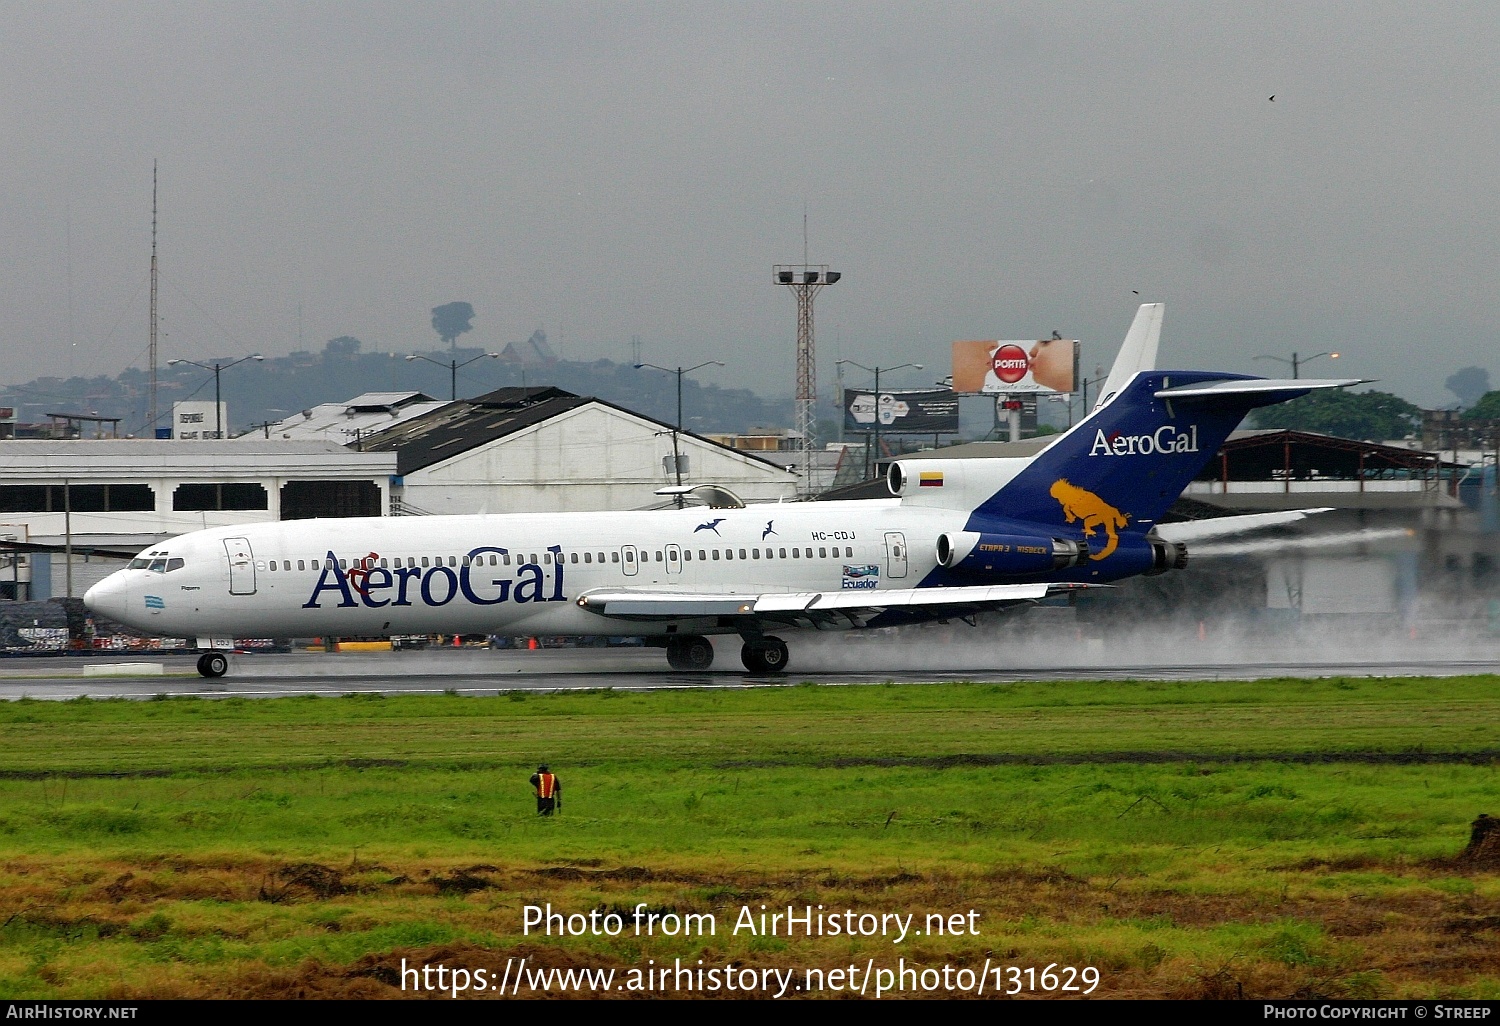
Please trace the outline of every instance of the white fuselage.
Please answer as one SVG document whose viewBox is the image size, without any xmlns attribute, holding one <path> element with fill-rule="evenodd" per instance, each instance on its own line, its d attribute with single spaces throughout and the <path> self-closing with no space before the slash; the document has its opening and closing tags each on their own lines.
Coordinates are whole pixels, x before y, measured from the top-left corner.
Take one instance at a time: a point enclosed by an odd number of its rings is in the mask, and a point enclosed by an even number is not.
<svg viewBox="0 0 1500 1026">
<path fill-rule="evenodd" d="M 634 589 L 723 595 L 915 588 L 934 567 L 937 535 L 963 528 L 966 511 L 906 506 L 896 501 L 816 502 L 721 509 L 310 520 L 210 529 L 163 542 L 89 591 L 89 607 L 134 627 L 162 635 L 260 637 L 453 633 L 612 635 L 733 633 L 736 627 L 712 617 L 653 623 L 611 618 L 580 607 L 577 598 L 597 589 Z"/>
</svg>

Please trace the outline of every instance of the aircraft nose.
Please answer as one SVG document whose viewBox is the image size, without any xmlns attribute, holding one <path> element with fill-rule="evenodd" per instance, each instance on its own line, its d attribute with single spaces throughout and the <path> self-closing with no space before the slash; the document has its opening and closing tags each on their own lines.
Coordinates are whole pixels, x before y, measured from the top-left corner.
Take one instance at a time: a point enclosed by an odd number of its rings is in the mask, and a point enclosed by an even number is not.
<svg viewBox="0 0 1500 1026">
<path fill-rule="evenodd" d="M 91 611 L 115 620 L 124 621 L 128 605 L 128 589 L 123 571 L 118 571 L 89 588 L 83 597 L 84 604 Z"/>
</svg>

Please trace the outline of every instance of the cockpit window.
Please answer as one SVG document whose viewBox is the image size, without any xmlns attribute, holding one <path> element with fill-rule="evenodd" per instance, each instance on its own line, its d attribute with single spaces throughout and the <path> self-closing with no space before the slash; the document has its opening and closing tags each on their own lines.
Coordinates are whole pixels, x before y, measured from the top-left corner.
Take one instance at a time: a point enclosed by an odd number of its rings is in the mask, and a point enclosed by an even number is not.
<svg viewBox="0 0 1500 1026">
<path fill-rule="evenodd" d="M 130 561 L 128 568 L 133 570 L 138 569 L 144 569 L 148 567 L 151 561 L 148 558 L 138 557 Z"/>
<path fill-rule="evenodd" d="M 168 562 L 166 568 L 166 572 L 170 572 L 185 566 L 185 560 L 181 558 L 171 558 Z"/>
<path fill-rule="evenodd" d="M 152 560 L 148 569 L 153 572 L 162 573 L 166 572 L 167 559 L 158 557 Z"/>
</svg>

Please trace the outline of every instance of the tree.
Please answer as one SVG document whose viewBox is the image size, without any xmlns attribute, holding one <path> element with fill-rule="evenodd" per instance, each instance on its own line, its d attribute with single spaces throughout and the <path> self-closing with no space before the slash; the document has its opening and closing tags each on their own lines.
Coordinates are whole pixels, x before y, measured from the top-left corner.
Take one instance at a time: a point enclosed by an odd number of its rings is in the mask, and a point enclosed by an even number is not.
<svg viewBox="0 0 1500 1026">
<path fill-rule="evenodd" d="M 1458 370 L 1446 380 L 1445 387 L 1458 398 L 1465 408 L 1474 406 L 1484 396 L 1491 391 L 1488 372 L 1484 369 L 1476 366 L 1469 366 Z"/>
<path fill-rule="evenodd" d="M 1480 420 L 1500 420 L 1500 389 L 1487 392 L 1464 413 L 1465 418 Z"/>
<path fill-rule="evenodd" d="M 1420 408 L 1392 393 L 1371 390 L 1361 393 L 1340 390 L 1321 391 L 1272 407 L 1257 410 L 1254 414 L 1254 425 L 1261 428 L 1302 430 L 1372 441 L 1403 438 L 1417 430 L 1421 422 Z"/>
<path fill-rule="evenodd" d="M 351 358 L 358 355 L 362 345 L 361 341 L 351 336 L 343 336 L 330 340 L 325 346 L 325 357 L 342 357 Z"/>
<path fill-rule="evenodd" d="M 451 349 L 455 349 L 458 336 L 473 329 L 471 322 L 475 315 L 474 309 L 470 303 L 457 301 L 441 305 L 432 309 L 432 327 L 439 335 L 442 341 L 448 344 Z"/>
</svg>

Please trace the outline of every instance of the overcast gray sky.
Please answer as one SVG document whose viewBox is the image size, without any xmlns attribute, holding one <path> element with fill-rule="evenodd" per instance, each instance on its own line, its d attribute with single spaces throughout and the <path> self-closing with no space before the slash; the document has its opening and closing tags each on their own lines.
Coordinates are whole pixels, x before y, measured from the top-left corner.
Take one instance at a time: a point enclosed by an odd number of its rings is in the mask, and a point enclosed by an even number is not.
<svg viewBox="0 0 1500 1026">
<path fill-rule="evenodd" d="M 945 373 L 952 339 L 1065 335 L 1084 339 L 1086 364 L 1108 363 L 1139 301 L 1166 301 L 1166 364 L 1276 374 L 1257 354 L 1345 352 L 1309 369 L 1372 377 L 1423 405 L 1446 402 L 1445 376 L 1473 362 L 1496 371 L 1500 23 L 1492 4 L 912 3 L 359 3 L 0 3 L 0 330 L 6 383 L 42 374 L 109 373 L 145 363 L 151 161 L 159 158 L 163 357 L 291 351 L 310 347 L 349 333 L 376 351 L 436 347 L 429 308 L 465 299 L 479 312 L 466 344 L 500 346 L 543 324 L 564 358 L 628 360 L 634 334 L 652 363 L 726 361 L 718 381 L 791 393 L 795 324 L 792 297 L 770 284 L 772 263 L 801 261 L 803 204 L 809 213 L 812 258 L 846 274 L 817 300 L 820 382 L 831 382 L 835 353 L 872 365 L 924 361 L 923 382 Z"/>
</svg>

